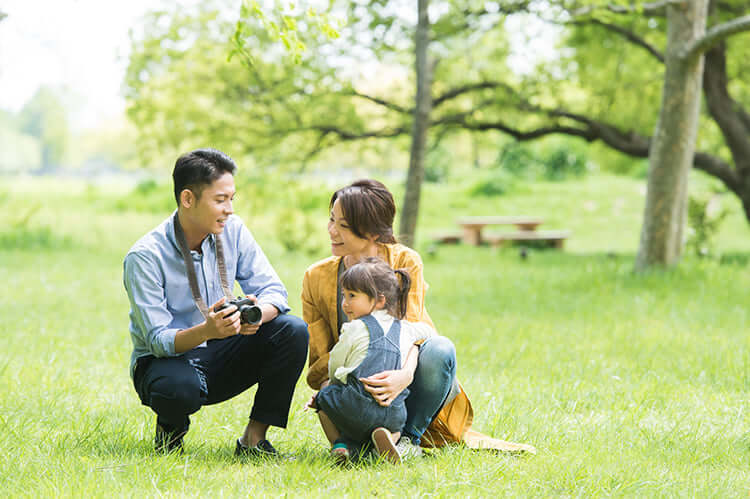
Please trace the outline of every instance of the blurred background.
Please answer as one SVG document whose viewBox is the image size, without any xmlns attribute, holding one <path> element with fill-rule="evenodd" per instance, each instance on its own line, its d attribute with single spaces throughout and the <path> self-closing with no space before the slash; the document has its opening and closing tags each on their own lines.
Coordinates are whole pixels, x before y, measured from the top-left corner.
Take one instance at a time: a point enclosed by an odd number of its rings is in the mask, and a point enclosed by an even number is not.
<svg viewBox="0 0 750 499">
<path fill-rule="evenodd" d="M 243 169 L 243 180 L 258 189 L 281 178 L 292 184 L 337 186 L 362 175 L 381 178 L 403 197 L 410 163 L 419 162 L 417 187 L 442 186 L 443 198 L 457 200 L 451 211 L 460 214 L 514 213 L 516 206 L 502 207 L 502 197 L 532 198 L 543 205 L 548 196 L 532 194 L 539 188 L 561 193 L 564 207 L 529 213 L 555 217 L 556 210 L 566 210 L 557 227 L 576 229 L 586 239 L 591 223 L 580 221 L 583 216 L 602 216 L 618 235 L 627 226 L 628 240 L 608 246 L 571 243 L 578 249 L 635 251 L 648 171 L 648 144 L 657 122 L 663 83 L 667 19 L 663 11 L 595 11 L 570 2 L 448 0 L 430 2 L 427 23 L 419 28 L 417 3 L 408 0 L 272 2 L 214 0 L 101 2 L 90 0 L 44 1 L 5 0 L 0 6 L 0 180 L 7 190 L 31 180 L 77 179 L 89 185 L 107 184 L 144 194 L 167 180 L 176 156 L 196 147 L 216 147 L 229 153 Z M 742 172 L 738 154 L 709 101 L 701 113 L 696 149 L 704 160 L 691 175 L 690 200 L 698 230 L 718 232 L 726 217 L 745 232 L 750 192 L 726 171 Z M 705 73 L 724 81 L 726 109 L 735 109 L 738 122 L 746 117 L 748 61 L 741 52 L 749 37 L 741 32 L 718 45 Z M 421 70 L 431 102 L 421 122 L 423 141 L 415 159 L 416 84 Z M 745 13 L 741 2 L 712 2 L 709 20 L 718 23 Z M 436 230 L 441 223 L 420 211 L 418 229 Z M 427 33 L 420 67 L 418 29 Z M 695 251 L 710 252 L 707 243 Z M 575 194 L 581 188 L 592 195 Z"/>
</svg>

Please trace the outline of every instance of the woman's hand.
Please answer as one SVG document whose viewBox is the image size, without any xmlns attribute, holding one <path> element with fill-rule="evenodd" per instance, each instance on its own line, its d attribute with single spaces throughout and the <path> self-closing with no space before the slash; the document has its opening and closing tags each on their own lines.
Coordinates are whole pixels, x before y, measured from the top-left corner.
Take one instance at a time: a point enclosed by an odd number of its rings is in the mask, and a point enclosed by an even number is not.
<svg viewBox="0 0 750 499">
<path fill-rule="evenodd" d="M 419 349 L 417 345 L 412 345 L 400 370 L 390 370 L 377 373 L 367 378 L 360 378 L 366 391 L 368 391 L 381 406 L 389 406 L 398 395 L 412 383 L 414 375 L 418 362 L 418 355 Z"/>
<path fill-rule="evenodd" d="M 370 393 L 377 402 L 382 406 L 389 406 L 401 392 L 409 386 L 413 380 L 413 370 L 406 368 L 399 370 L 391 370 L 378 373 L 366 378 L 360 378 L 366 391 Z"/>
</svg>

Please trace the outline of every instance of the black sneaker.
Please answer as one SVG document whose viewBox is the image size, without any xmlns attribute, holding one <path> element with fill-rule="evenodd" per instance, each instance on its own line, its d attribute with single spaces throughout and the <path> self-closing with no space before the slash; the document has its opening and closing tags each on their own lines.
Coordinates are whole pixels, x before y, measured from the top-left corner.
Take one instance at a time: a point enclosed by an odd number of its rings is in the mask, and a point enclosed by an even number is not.
<svg viewBox="0 0 750 499">
<path fill-rule="evenodd" d="M 184 453 L 183 438 L 187 431 L 186 429 L 178 432 L 168 431 L 157 423 L 156 427 L 154 443 L 156 452 L 165 454 L 175 452 Z"/>
<path fill-rule="evenodd" d="M 259 441 L 255 446 L 247 447 L 241 444 L 239 438 L 236 442 L 235 455 L 239 457 L 256 458 L 278 458 L 279 454 L 278 452 L 269 441 L 264 439 Z"/>
</svg>

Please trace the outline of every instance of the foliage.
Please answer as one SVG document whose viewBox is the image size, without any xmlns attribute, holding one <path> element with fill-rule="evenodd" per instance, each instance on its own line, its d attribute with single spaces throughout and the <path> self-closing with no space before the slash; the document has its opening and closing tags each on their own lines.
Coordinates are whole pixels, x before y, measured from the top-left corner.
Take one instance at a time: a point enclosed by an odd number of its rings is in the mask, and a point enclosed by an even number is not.
<svg viewBox="0 0 750 499">
<path fill-rule="evenodd" d="M 723 221 L 729 213 L 727 210 L 717 207 L 719 199 L 717 195 L 707 199 L 691 196 L 688 199 L 688 224 L 690 230 L 687 241 L 687 246 L 697 257 L 708 257 L 714 255 L 715 237 Z"/>
<path fill-rule="evenodd" d="M 497 162 L 497 166 L 512 176 L 521 179 L 531 180 L 542 179 L 550 181 L 562 181 L 568 179 L 581 177 L 587 173 L 586 158 L 580 147 L 576 147 L 572 140 L 551 140 L 536 148 L 519 142 L 508 142 L 501 148 Z"/>
<path fill-rule="evenodd" d="M 58 166 L 64 159 L 70 135 L 68 124 L 67 114 L 61 99 L 57 92 L 50 87 L 41 86 L 28 102 L 24 105 L 19 114 L 20 131 L 37 138 L 41 145 L 41 167 Z"/>
<path fill-rule="evenodd" d="M 512 190 L 517 182 L 516 178 L 502 169 L 494 169 L 485 173 L 469 187 L 468 193 L 473 196 L 481 196 L 485 197 L 500 196 L 506 194 Z"/>
<path fill-rule="evenodd" d="M 72 243 L 70 237 L 57 235 L 47 224 L 35 224 L 34 219 L 39 211 L 41 205 L 37 202 L 26 205 L 20 212 L 16 211 L 15 204 L 8 193 L 0 191 L 0 213 L 4 214 L 0 220 L 0 250 L 54 250 L 71 247 Z"/>
<path fill-rule="evenodd" d="M 547 180 L 558 181 L 571 177 L 578 177 L 583 176 L 586 170 L 586 166 L 584 158 L 572 152 L 567 151 L 563 149 L 555 149 L 548 154 L 544 161 L 544 175 Z"/>
<path fill-rule="evenodd" d="M 292 253 L 299 252 L 309 255 L 319 254 L 322 248 L 316 235 L 320 232 L 320 228 L 315 222 L 314 218 L 309 214 L 299 209 L 291 207 L 287 207 L 280 210 L 276 218 L 276 234 L 277 240 L 281 243 L 285 250 Z"/>
<path fill-rule="evenodd" d="M 257 47 L 248 47 L 247 39 L 252 39 L 257 30 L 256 25 L 258 21 L 272 40 L 282 42 L 286 51 L 290 53 L 294 62 L 299 64 L 307 47 L 303 41 L 300 31 L 312 25 L 330 39 L 338 38 L 339 34 L 324 13 L 317 12 L 312 6 L 306 7 L 292 3 L 284 5 L 276 5 L 273 12 L 266 12 L 256 0 L 243 0 L 240 11 L 240 15 L 231 40 L 233 47 L 229 54 L 229 59 L 239 54 L 247 64 L 254 65 L 254 57 L 252 51 Z"/>
<path fill-rule="evenodd" d="M 450 175 L 452 159 L 450 152 L 446 147 L 439 144 L 427 151 L 425 160 L 424 171 L 424 181 L 431 183 L 439 183 L 443 181 Z"/>
<path fill-rule="evenodd" d="M 113 208 L 118 211 L 128 211 L 150 213 L 169 213 L 175 209 L 176 203 L 172 189 L 168 186 L 157 183 L 155 180 L 149 178 L 141 181 L 127 194 L 114 199 L 113 204 Z"/>
</svg>

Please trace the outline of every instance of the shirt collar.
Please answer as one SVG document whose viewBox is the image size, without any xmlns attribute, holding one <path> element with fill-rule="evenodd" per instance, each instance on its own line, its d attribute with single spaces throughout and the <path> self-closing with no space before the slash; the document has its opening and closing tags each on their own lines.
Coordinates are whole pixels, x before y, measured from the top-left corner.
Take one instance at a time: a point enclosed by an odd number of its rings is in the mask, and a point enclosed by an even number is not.
<svg viewBox="0 0 750 499">
<path fill-rule="evenodd" d="M 179 244 L 176 237 L 174 220 L 177 213 L 177 209 L 175 209 L 172 214 L 169 218 L 166 224 L 166 236 L 173 246 L 179 255 L 182 255 Z M 215 234 L 209 234 L 208 237 L 209 243 L 209 247 L 213 250 L 215 247 Z M 203 242 L 200 243 L 203 245 Z"/>
</svg>

